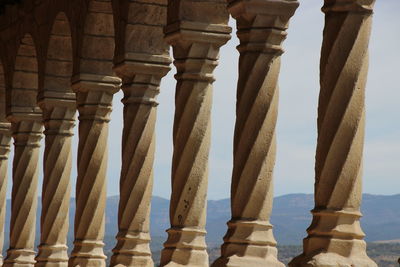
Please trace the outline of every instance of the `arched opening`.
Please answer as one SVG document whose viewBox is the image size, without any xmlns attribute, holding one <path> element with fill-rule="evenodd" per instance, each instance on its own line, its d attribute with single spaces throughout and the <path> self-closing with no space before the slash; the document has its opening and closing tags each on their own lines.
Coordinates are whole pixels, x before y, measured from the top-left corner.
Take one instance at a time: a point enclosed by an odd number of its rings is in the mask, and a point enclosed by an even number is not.
<svg viewBox="0 0 400 267">
<path fill-rule="evenodd" d="M 41 116 L 40 108 L 37 105 L 38 81 L 38 64 L 34 42 L 31 35 L 26 34 L 21 40 L 17 55 L 15 61 L 14 73 L 13 78 L 11 94 L 11 113 L 13 116 L 26 114 L 27 113 L 33 114 L 37 116 Z"/>
<path fill-rule="evenodd" d="M 71 33 L 68 19 L 64 13 L 59 13 L 55 19 L 50 36 L 47 54 L 43 89 L 42 90 L 40 98 L 58 98 L 67 99 L 73 101 L 75 100 L 75 93 L 73 93 L 71 89 L 72 63 L 72 48 Z"/>
</svg>

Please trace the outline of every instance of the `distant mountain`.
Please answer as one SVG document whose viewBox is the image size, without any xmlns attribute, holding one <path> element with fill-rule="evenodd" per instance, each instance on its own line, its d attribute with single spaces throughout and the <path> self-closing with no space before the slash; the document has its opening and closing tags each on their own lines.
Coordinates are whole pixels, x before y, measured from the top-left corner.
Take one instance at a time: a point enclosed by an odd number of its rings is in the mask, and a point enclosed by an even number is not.
<svg viewBox="0 0 400 267">
<path fill-rule="evenodd" d="M 280 245 L 299 245 L 306 234 L 306 229 L 309 225 L 311 221 L 311 215 L 309 211 L 313 208 L 313 195 L 309 194 L 291 194 L 275 198 L 271 221 L 274 226 L 274 235 Z M 365 194 L 363 198 L 362 212 L 364 216 L 361 221 L 368 242 L 400 239 L 400 195 L 385 196 Z M 230 203 L 229 199 L 224 199 L 216 201 L 212 200 L 208 201 L 207 226 L 207 241 L 210 247 L 215 247 L 219 246 L 226 231 L 226 223 L 230 217 Z M 166 235 L 165 231 L 169 226 L 169 200 L 158 197 L 153 197 L 152 203 L 151 220 L 151 229 L 153 240 L 153 247 L 156 251 L 161 247 L 161 243 L 166 240 Z M 119 197 L 117 196 L 107 198 L 106 221 L 106 250 L 111 249 L 115 243 L 114 237 L 117 232 L 118 204 Z M 70 232 L 69 241 L 73 240 L 73 215 L 75 212 L 75 200 L 71 198 L 70 223 Z M 7 203 L 6 237 L 8 237 L 9 227 L 10 205 L 10 200 Z M 37 233 L 39 233 L 39 217 L 38 215 L 37 228 Z M 40 214 L 41 206 L 39 204 L 38 214 Z"/>
</svg>

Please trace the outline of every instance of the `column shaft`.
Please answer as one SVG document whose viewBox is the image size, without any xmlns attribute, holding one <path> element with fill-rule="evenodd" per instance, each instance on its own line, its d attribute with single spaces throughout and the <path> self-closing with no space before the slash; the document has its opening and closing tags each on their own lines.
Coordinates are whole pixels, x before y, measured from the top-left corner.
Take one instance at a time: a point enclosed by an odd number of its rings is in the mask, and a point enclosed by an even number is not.
<svg viewBox="0 0 400 267">
<path fill-rule="evenodd" d="M 366 254 L 366 244 L 363 240 L 364 235 L 360 225 L 360 208 L 362 193 L 361 183 L 365 120 L 365 90 L 368 66 L 368 47 L 372 18 L 372 11 L 374 0 L 326 0 L 323 10 L 326 14 L 323 44 L 321 53 L 320 78 L 321 87 L 318 112 L 318 139 L 316 157 L 315 209 L 312 211 L 313 217 L 312 225 L 307 230 L 308 236 L 304 241 L 304 253 L 292 261 L 290 266 L 377 266 Z"/>
<path fill-rule="evenodd" d="M 10 229 L 10 243 L 6 258 L 4 262 L 4 266 L 33 266 L 35 262 L 34 258 L 35 254 L 34 248 L 36 224 L 38 173 L 39 168 L 38 164 L 40 145 L 40 141 L 42 137 L 42 124 L 40 116 L 31 116 L 27 115 L 22 118 L 12 118 L 11 123 L 12 134 L 14 141 L 13 178 Z"/>
<path fill-rule="evenodd" d="M 111 266 L 137 266 L 150 267 L 154 266 L 149 245 L 150 239 L 149 227 L 150 217 L 150 206 L 153 183 L 153 167 L 155 147 L 155 128 L 157 103 L 156 98 L 159 92 L 159 86 L 161 79 L 169 70 L 170 61 L 168 56 L 152 57 L 148 55 L 146 65 L 141 62 L 133 62 L 116 69 L 123 82 L 124 97 L 122 101 L 124 105 L 124 126 L 122 140 L 122 166 L 120 184 L 119 223 L 119 231 L 117 237 L 117 244 L 113 251 L 113 256 L 111 260 Z M 150 60 L 159 59 L 159 62 Z"/>
<path fill-rule="evenodd" d="M 103 250 L 104 245 L 103 240 L 104 236 L 105 224 L 106 186 L 106 176 L 108 155 L 107 151 L 108 131 L 108 125 L 112 108 L 112 104 L 113 94 L 119 90 L 120 79 L 111 77 L 104 77 L 102 81 L 98 83 L 98 78 L 91 75 L 81 75 L 77 81 L 72 85 L 77 95 L 77 103 L 79 114 L 79 133 L 78 156 L 78 173 L 76 189 L 76 209 L 74 235 L 75 233 L 74 247 L 69 262 L 69 266 L 105 266 L 105 261 L 106 257 Z"/>
<path fill-rule="evenodd" d="M 231 190 L 231 200 L 232 218 L 228 223 L 228 231 L 224 238 L 224 243 L 221 249 L 222 255 L 212 266 L 285 266 L 277 260 L 276 242 L 273 236 L 272 227 L 269 221 L 272 208 L 273 192 L 272 180 L 276 154 L 276 141 L 275 132 L 278 108 L 278 79 L 280 68 L 280 57 L 283 52 L 281 45 L 285 38 L 289 20 L 294 13 L 298 5 L 297 1 L 290 0 L 268 1 L 256 1 L 233 1 L 228 8 L 237 21 L 237 32 L 240 42 L 238 49 L 240 53 L 235 134 L 234 139 L 234 161 Z"/>
<path fill-rule="evenodd" d="M 8 158 L 10 150 L 11 133 L 10 128 L 10 124 L 6 122 L 0 122 L 0 253 L 3 249 L 4 239 L 4 232 L 6 209 L 6 195 L 7 191 L 8 169 Z M 0 255 L 0 266 L 4 265 L 3 264 L 3 257 L 1 252 Z"/>
<path fill-rule="evenodd" d="M 46 101 L 40 105 L 43 112 L 45 130 L 44 173 L 42 196 L 41 235 L 38 255 L 36 258 L 37 262 L 35 266 L 68 266 L 67 242 L 69 219 L 70 191 L 70 179 L 72 159 L 71 146 L 76 109 L 73 100 L 69 107 L 59 104 L 47 103 Z"/>
<path fill-rule="evenodd" d="M 208 175 L 208 159 L 210 143 L 211 125 L 211 115 L 213 72 L 218 63 L 219 48 L 230 39 L 230 28 L 225 25 L 208 25 L 215 32 L 211 33 L 205 31 L 207 25 L 203 23 L 182 22 L 168 25 L 166 29 L 166 40 L 172 45 L 175 59 L 174 63 L 177 69 L 176 79 L 175 114 L 173 134 L 174 149 L 172 167 L 172 190 L 170 206 L 170 216 L 171 228 L 167 230 L 169 239 L 165 242 L 161 257 L 161 266 L 208 266 L 208 256 L 206 250 L 205 233 Z"/>
</svg>

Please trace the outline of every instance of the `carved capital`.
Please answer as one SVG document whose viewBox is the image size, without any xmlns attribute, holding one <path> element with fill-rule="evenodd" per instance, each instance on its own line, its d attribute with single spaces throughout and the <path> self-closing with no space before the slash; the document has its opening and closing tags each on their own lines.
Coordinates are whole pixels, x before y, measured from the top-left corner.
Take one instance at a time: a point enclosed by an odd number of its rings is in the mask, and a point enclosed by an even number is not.
<svg viewBox="0 0 400 267">
<path fill-rule="evenodd" d="M 3 160 L 7 160 L 9 155 L 10 150 L 11 132 L 11 124 L 6 122 L 0 122 L 0 161 Z"/>
<path fill-rule="evenodd" d="M 232 15 L 237 21 L 237 35 L 240 40 L 240 44 L 237 49 L 241 53 L 247 52 L 254 53 L 267 53 L 278 56 L 284 52 L 282 45 L 287 35 L 286 31 L 288 27 L 290 18 L 293 16 L 300 2 L 294 0 L 237 0 L 229 2 L 229 10 Z"/>
<path fill-rule="evenodd" d="M 72 88 L 75 93 L 81 92 L 98 91 L 108 92 L 109 94 L 113 94 L 119 91 L 121 83 L 121 79 L 117 77 L 91 74 L 80 74 L 72 77 Z"/>
</svg>

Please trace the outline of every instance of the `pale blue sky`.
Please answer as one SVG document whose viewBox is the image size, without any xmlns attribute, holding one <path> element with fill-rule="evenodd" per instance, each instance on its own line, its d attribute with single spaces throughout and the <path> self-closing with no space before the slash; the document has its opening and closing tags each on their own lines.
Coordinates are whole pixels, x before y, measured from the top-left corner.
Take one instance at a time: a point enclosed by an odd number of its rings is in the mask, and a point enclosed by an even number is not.
<svg viewBox="0 0 400 267">
<path fill-rule="evenodd" d="M 322 1 L 303 0 L 291 22 L 288 37 L 284 45 L 286 52 L 282 58 L 282 66 L 280 78 L 280 103 L 277 133 L 277 158 L 275 170 L 275 196 L 291 193 L 312 193 L 314 180 L 314 159 L 316 143 L 316 122 L 319 85 L 319 56 L 322 39 L 323 15 L 320 11 Z M 370 46 L 371 52 L 366 104 L 367 116 L 366 141 L 364 159 L 364 192 L 376 194 L 400 194 L 400 73 L 399 69 L 400 55 L 400 20 L 397 13 L 400 8 L 400 0 L 378 0 L 375 9 L 373 31 Z M 235 100 L 238 53 L 234 47 L 239 43 L 234 33 L 232 39 L 221 50 L 220 63 L 215 72 L 214 97 L 212 121 L 212 142 L 210 160 L 209 189 L 209 199 L 219 199 L 229 197 L 232 162 L 232 142 L 235 117 Z M 154 195 L 170 198 L 170 174 L 172 154 L 172 130 L 174 111 L 175 68 L 162 81 L 158 112 Z M 122 93 L 118 93 L 115 98 L 111 124 L 109 142 L 108 195 L 115 195 L 119 193 L 120 151 L 122 124 Z M 75 186 L 76 174 L 76 164 L 74 164 L 72 179 Z M 77 139 L 75 135 L 74 154 L 74 162 L 76 162 L 76 143 Z"/>
</svg>

